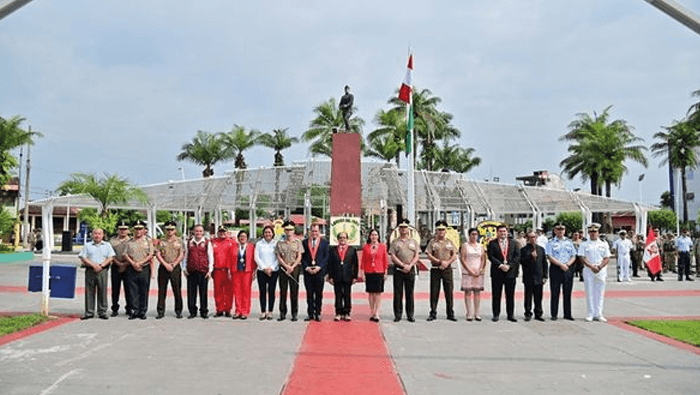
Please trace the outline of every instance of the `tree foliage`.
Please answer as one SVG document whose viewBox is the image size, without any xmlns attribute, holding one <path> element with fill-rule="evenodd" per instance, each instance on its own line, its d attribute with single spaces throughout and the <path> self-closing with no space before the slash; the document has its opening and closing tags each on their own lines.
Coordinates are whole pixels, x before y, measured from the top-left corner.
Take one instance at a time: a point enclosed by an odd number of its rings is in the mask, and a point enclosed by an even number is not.
<svg viewBox="0 0 700 395">
<path fill-rule="evenodd" d="M 583 218 L 581 212 L 562 212 L 556 215 L 556 222 L 560 222 L 564 224 L 566 228 L 566 232 L 569 234 L 577 231 L 583 229 Z"/>
<path fill-rule="evenodd" d="M 131 184 L 127 179 L 115 174 L 104 173 L 102 177 L 98 177 L 94 174 L 82 173 L 73 173 L 71 178 L 59 184 L 58 191 L 60 195 L 73 194 L 87 194 L 96 200 L 99 204 L 98 213 L 104 217 L 109 217 L 109 210 L 111 206 L 128 203 L 131 199 L 135 199 L 143 203 L 147 202 L 148 198 L 144 192 L 139 188 Z"/>
<path fill-rule="evenodd" d="M 27 144 L 33 145 L 35 138 L 44 137 L 40 132 L 30 132 L 24 129 L 20 126 L 25 119 L 18 116 L 14 116 L 8 119 L 0 117 L 0 185 L 4 185 L 11 179 L 11 170 L 19 165 L 17 158 L 10 152 L 13 150 Z"/>
<path fill-rule="evenodd" d="M 299 139 L 296 137 L 292 137 L 288 135 L 288 128 L 279 128 L 277 129 L 273 129 L 271 133 L 267 133 L 261 134 L 258 138 L 258 143 L 263 146 L 273 149 L 275 151 L 274 160 L 274 166 L 284 166 L 284 160 L 281 152 L 285 149 L 289 148 L 294 144 L 298 143 Z"/>
<path fill-rule="evenodd" d="M 246 169 L 247 165 L 244 157 L 243 152 L 253 147 L 258 144 L 258 138 L 261 133 L 255 129 L 248 130 L 244 127 L 239 125 L 234 125 L 230 132 L 222 134 L 222 141 L 225 147 L 225 154 L 226 158 L 235 158 L 234 167 L 237 169 Z"/>
<path fill-rule="evenodd" d="M 177 161 L 187 161 L 205 167 L 203 171 L 203 177 L 207 178 L 214 175 L 214 171 L 213 166 L 219 162 L 228 160 L 227 151 L 226 147 L 222 139 L 221 134 L 214 134 L 199 130 L 190 143 L 185 143 L 182 147 L 181 152 L 177 157 Z"/>
<path fill-rule="evenodd" d="M 665 209 L 660 210 L 656 210 L 647 212 L 647 218 L 648 222 L 651 227 L 658 228 L 666 231 L 671 230 L 675 230 L 677 222 L 677 218 L 676 213 L 671 210 Z"/>
<path fill-rule="evenodd" d="M 332 138 L 333 130 L 344 127 L 344 122 L 342 113 L 333 97 L 313 109 L 315 118 L 310 121 L 309 128 L 301 135 L 301 140 L 305 142 L 310 142 L 309 151 L 313 156 L 320 155 L 331 157 L 332 153 Z M 351 132 L 362 134 L 362 129 L 364 122 L 360 117 L 353 115 L 349 121 Z M 352 113 L 357 114 L 357 108 L 353 107 Z"/>
</svg>

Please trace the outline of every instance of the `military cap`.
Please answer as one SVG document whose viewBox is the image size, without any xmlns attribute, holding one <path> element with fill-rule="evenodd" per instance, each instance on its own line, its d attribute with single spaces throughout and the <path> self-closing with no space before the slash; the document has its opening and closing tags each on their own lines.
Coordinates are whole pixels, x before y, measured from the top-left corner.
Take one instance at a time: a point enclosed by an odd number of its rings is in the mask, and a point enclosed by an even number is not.
<svg viewBox="0 0 700 395">
<path fill-rule="evenodd" d="M 132 227 L 135 229 L 144 228 L 146 227 L 146 223 L 145 222 L 141 220 L 138 220 L 134 222 Z"/>
<path fill-rule="evenodd" d="M 217 233 L 220 232 L 228 232 L 228 229 L 224 226 L 220 226 L 217 231 Z"/>
<path fill-rule="evenodd" d="M 117 224 L 117 228 L 120 229 L 128 229 L 129 227 L 128 223 L 124 220 L 122 218 Z"/>
<path fill-rule="evenodd" d="M 444 220 L 440 220 L 435 223 L 436 230 L 446 230 L 448 226 L 447 222 Z"/>
<path fill-rule="evenodd" d="M 176 229 L 177 227 L 175 222 L 171 220 L 170 221 L 166 221 L 164 224 L 164 229 L 168 230 L 169 229 Z"/>
<path fill-rule="evenodd" d="M 407 218 L 403 218 L 399 223 L 398 226 L 401 227 L 408 227 L 410 223 L 410 222 Z"/>
<path fill-rule="evenodd" d="M 588 226 L 588 230 L 591 231 L 598 231 L 600 228 L 602 226 L 598 223 L 592 222 L 594 223 L 589 224 Z"/>
<path fill-rule="evenodd" d="M 296 225 L 294 222 L 295 221 L 288 220 L 286 221 L 284 221 L 282 226 L 284 230 L 294 230 Z"/>
</svg>

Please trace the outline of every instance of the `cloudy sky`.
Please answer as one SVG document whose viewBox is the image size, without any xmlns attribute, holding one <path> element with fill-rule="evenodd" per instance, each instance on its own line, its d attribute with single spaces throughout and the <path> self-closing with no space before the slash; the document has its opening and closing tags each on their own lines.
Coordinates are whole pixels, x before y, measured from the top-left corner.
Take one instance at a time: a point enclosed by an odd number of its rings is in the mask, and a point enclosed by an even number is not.
<svg viewBox="0 0 700 395">
<path fill-rule="evenodd" d="M 344 84 L 351 85 L 360 116 L 366 121 L 365 135 L 376 126 L 371 122 L 378 109 L 388 109 L 387 101 L 403 80 L 409 46 L 415 53 L 414 83 L 444 100 L 440 108 L 454 115 L 454 124 L 463 133 L 459 143 L 474 148 L 483 163 L 467 176 L 515 184 L 515 177 L 538 169 L 560 173 L 559 163 L 566 155 L 566 145 L 558 140 L 578 113 L 599 113 L 610 104 L 612 119 L 626 119 L 647 145 L 653 143 L 652 135 L 683 116 L 695 100 L 689 93 L 700 88 L 700 37 L 642 0 L 612 0 L 368 1 L 298 0 L 294 1 L 70 0 L 36 0 L 0 22 L 0 117 L 19 115 L 45 136 L 32 148 L 32 199 L 44 197 L 73 172 L 110 172 L 125 176 L 138 185 L 180 179 L 182 165 L 187 178 L 201 177 L 201 168 L 174 159 L 198 129 L 213 132 L 229 131 L 234 124 L 267 132 L 284 126 L 296 137 L 307 129 L 314 107 L 331 97 L 340 98 Z M 632 162 L 620 188 L 613 189 L 613 197 L 640 200 L 639 174 L 646 173 L 641 189 L 643 202 L 658 203 L 660 194 L 668 188 L 667 172 L 652 155 L 647 170 Z M 257 147 L 245 154 L 249 167 L 272 166 L 273 151 Z M 285 152 L 286 163 L 309 158 L 308 145 L 300 144 Z M 681 0 L 688 8 L 700 13 L 700 0 Z M 231 162 L 214 166 L 217 176 L 233 167 Z M 588 186 L 577 179 L 565 181 L 568 189 Z"/>
</svg>

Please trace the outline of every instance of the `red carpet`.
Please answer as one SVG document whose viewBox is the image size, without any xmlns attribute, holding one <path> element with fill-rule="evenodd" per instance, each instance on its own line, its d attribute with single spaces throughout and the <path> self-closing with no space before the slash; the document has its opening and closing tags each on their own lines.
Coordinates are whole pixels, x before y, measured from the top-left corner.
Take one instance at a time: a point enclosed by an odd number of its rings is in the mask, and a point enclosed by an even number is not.
<svg viewBox="0 0 700 395">
<path fill-rule="evenodd" d="M 368 306 L 353 306 L 353 310 L 364 314 L 355 313 L 353 322 L 333 322 L 331 316 L 325 315 L 322 322 L 312 322 L 308 325 L 292 372 L 282 394 L 288 395 L 328 394 L 341 395 L 401 394 L 405 393 L 387 349 L 379 325 L 368 321 Z"/>
</svg>

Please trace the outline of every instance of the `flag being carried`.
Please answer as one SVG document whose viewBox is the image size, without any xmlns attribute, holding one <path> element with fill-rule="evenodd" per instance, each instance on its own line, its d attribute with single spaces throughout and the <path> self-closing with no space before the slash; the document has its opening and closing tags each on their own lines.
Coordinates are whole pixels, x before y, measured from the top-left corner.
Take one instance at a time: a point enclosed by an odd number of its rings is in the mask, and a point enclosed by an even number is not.
<svg viewBox="0 0 700 395">
<path fill-rule="evenodd" d="M 644 250 L 643 260 L 651 275 L 653 280 L 657 275 L 661 270 L 661 261 L 658 246 L 656 242 L 656 238 L 654 230 L 650 228 L 647 237 L 645 251 Z"/>
</svg>

